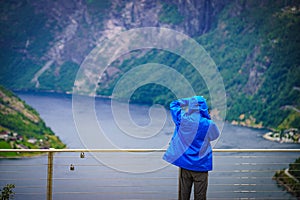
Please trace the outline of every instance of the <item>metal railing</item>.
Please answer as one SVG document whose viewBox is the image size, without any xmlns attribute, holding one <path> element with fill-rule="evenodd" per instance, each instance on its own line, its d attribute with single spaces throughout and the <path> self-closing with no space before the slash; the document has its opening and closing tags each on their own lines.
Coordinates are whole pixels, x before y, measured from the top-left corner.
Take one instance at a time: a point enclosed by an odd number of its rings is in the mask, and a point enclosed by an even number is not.
<svg viewBox="0 0 300 200">
<path fill-rule="evenodd" d="M 29 190 L 39 188 L 40 191 L 44 188 L 38 184 L 46 180 L 46 199 L 51 200 L 54 196 L 59 199 L 72 194 L 72 198 L 84 195 L 85 199 L 101 197 L 123 198 L 154 199 L 177 199 L 177 168 L 170 166 L 165 169 L 158 169 L 157 173 L 144 173 L 147 175 L 142 176 L 138 174 L 128 174 L 111 169 L 104 164 L 96 160 L 87 162 L 77 160 L 81 158 L 88 158 L 93 159 L 94 154 L 100 154 L 109 158 L 116 159 L 117 163 L 123 156 L 124 162 L 120 162 L 120 165 L 126 165 L 126 153 L 143 154 L 153 160 L 160 159 L 165 149 L 0 149 L 0 152 L 25 152 L 44 153 L 44 155 L 37 158 L 37 162 L 25 160 L 29 162 L 28 164 L 13 160 L 7 163 L 0 162 L 0 168 L 1 172 L 0 183 L 20 182 L 15 187 L 22 189 L 20 192 L 16 192 L 16 196 L 21 195 L 23 200 L 25 196 L 35 196 L 44 197 L 42 192 L 28 192 Z M 279 199 L 287 199 L 294 198 L 277 187 L 276 182 L 272 178 L 275 172 L 288 167 L 299 155 L 300 149 L 214 149 L 214 170 L 210 173 L 209 178 L 208 199 L 275 199 L 276 195 Z M 40 169 L 48 171 L 45 177 L 38 177 L 39 181 L 36 185 L 28 185 L 29 182 L 37 178 L 29 177 L 21 177 L 22 167 L 32 168 L 22 171 L 31 175 Z M 76 167 L 81 175 L 73 176 L 70 171 L 74 171 Z M 65 185 L 76 188 L 72 192 L 70 187 L 64 190 Z M 140 163 L 141 167 L 145 166 L 152 163 Z M 135 193 L 135 196 L 130 196 L 130 193 Z M 55 182 L 58 186 L 53 188 Z M 58 172 L 57 174 L 53 173 L 54 170 Z M 64 170 L 59 170 L 61 166 Z M 80 156 L 74 155 L 80 153 Z M 86 187 L 81 190 L 84 185 Z"/>
</svg>

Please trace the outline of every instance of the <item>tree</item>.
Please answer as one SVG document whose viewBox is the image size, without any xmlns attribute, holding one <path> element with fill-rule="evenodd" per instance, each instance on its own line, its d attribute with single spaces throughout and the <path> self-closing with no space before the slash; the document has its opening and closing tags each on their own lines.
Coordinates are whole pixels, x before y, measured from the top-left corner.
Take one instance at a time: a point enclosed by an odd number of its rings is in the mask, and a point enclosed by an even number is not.
<svg viewBox="0 0 300 200">
<path fill-rule="evenodd" d="M 3 200 L 8 200 L 13 198 L 14 193 L 12 189 L 16 187 L 15 186 L 14 184 L 6 184 L 8 185 L 4 186 L 1 192 L 0 199 Z"/>
</svg>

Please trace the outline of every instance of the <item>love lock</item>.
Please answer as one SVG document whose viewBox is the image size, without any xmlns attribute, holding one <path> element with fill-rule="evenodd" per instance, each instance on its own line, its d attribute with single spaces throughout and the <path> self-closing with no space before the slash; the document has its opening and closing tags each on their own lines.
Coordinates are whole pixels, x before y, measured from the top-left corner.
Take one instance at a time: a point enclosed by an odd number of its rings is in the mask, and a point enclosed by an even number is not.
<svg viewBox="0 0 300 200">
<path fill-rule="evenodd" d="M 85 156 L 84 152 L 81 152 L 80 157 L 81 158 L 85 158 Z"/>
<path fill-rule="evenodd" d="M 74 165 L 72 163 L 70 166 L 70 171 L 74 171 L 75 169 Z"/>
</svg>

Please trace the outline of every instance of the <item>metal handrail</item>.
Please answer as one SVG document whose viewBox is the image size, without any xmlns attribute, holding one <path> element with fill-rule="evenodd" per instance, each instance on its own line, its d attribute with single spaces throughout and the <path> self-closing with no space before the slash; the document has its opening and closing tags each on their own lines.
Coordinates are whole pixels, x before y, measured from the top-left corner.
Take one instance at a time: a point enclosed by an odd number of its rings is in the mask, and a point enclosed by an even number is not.
<svg viewBox="0 0 300 200">
<path fill-rule="evenodd" d="M 0 149 L 0 152 L 42 152 L 46 153 L 50 152 L 54 153 L 63 152 L 164 152 L 167 150 L 165 149 L 55 149 L 52 148 L 48 149 Z M 300 149 L 213 149 L 213 152 L 300 152 Z"/>
<path fill-rule="evenodd" d="M 30 152 L 47 153 L 48 155 L 47 172 L 47 200 L 52 200 L 52 196 L 53 174 L 53 153 L 70 152 L 101 152 L 103 153 L 108 152 L 106 153 L 113 152 L 133 152 L 138 153 L 138 152 L 142 153 L 153 152 L 164 152 L 167 150 L 165 149 L 55 149 L 52 148 L 48 149 L 0 149 L 0 152 Z M 213 152 L 227 152 L 231 153 L 248 152 L 300 152 L 300 149 L 213 149 Z"/>
</svg>

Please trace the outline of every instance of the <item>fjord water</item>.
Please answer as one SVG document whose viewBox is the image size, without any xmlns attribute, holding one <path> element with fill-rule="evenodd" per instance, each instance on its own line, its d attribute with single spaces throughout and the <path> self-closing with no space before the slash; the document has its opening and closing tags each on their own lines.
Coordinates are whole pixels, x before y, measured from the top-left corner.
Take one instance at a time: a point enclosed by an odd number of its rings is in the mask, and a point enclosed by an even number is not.
<svg viewBox="0 0 300 200">
<path fill-rule="evenodd" d="M 58 153 L 54 156 L 53 189 L 53 199 L 168 199 L 177 199 L 177 185 L 178 169 L 162 161 L 161 157 L 163 153 L 146 153 L 130 155 L 126 153 L 85 153 L 85 158 L 80 158 L 79 153 Z M 276 170 L 284 169 L 300 155 L 293 153 L 275 153 L 271 154 L 265 153 L 214 153 L 214 169 L 209 176 L 208 199 L 224 198 L 222 199 L 244 198 L 293 199 L 295 198 L 278 186 L 272 177 Z M 86 129 L 86 133 L 77 133 L 72 111 L 72 95 L 41 93 L 24 93 L 18 92 L 18 96 L 38 111 L 47 124 L 69 148 L 89 148 L 82 134 L 87 134 L 93 130 Z M 15 184 L 15 199 L 46 199 L 47 171 L 47 154 L 40 157 L 16 159 L 0 159 L 0 166 L 1 175 L 0 186 L 10 183 Z M 123 133 L 114 121 L 114 117 L 111 111 L 111 100 L 96 98 L 95 103 L 95 113 L 106 138 L 118 148 L 134 148 L 157 149 L 166 148 L 173 131 L 173 124 L 168 113 L 162 131 L 150 136 L 144 135 L 139 136 Z M 262 136 L 268 130 L 253 129 L 225 124 L 220 137 L 214 148 L 230 149 L 235 148 L 299 148 L 299 144 L 283 144 L 267 141 Z M 130 113 L 133 121 L 137 124 L 144 126 L 149 123 L 148 106 L 142 105 L 130 105 Z M 79 123 L 89 124 L 89 118 L 85 118 Z M 101 149 L 104 141 L 95 141 Z M 74 164 L 75 170 L 70 170 L 70 164 Z M 144 159 L 139 163 L 140 155 Z M 160 118 L 162 116 L 154 116 Z"/>
</svg>

